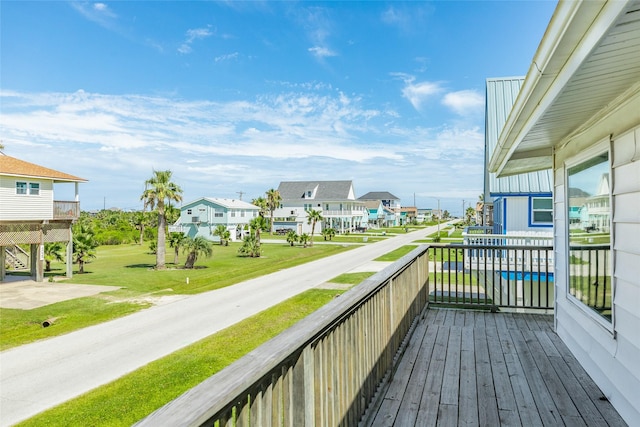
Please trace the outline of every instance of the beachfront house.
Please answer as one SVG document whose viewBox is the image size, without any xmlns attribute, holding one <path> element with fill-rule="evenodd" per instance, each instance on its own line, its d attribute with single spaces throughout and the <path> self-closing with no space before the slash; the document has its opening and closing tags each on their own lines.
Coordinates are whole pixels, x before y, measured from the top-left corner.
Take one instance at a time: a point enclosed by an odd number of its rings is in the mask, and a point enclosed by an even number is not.
<svg viewBox="0 0 640 427">
<path fill-rule="evenodd" d="M 29 270 L 33 280 L 41 282 L 44 278 L 44 243 L 61 242 L 66 243 L 66 275 L 71 278 L 73 249 L 71 228 L 74 221 L 78 219 L 80 214 L 79 197 L 79 184 L 87 181 L 73 175 L 28 162 L 0 153 L 0 280 L 4 280 L 8 270 Z M 64 184 L 75 184 L 75 196 L 73 200 L 61 201 L 55 200 L 54 187 Z M 23 250 L 27 245 L 30 250 Z"/>
<path fill-rule="evenodd" d="M 555 325 L 558 334 L 627 422 L 634 426 L 640 419 L 640 311 L 640 113 L 640 1 L 594 2 L 560 2 L 546 32 L 488 163 L 489 171 L 499 177 L 552 169 L 553 175 L 553 212 L 555 263 Z"/>
<path fill-rule="evenodd" d="M 374 202 L 379 201 L 381 202 L 385 213 L 384 226 L 391 227 L 401 225 L 401 204 L 399 198 L 391 193 L 386 191 L 378 191 L 376 192 L 369 192 L 359 197 L 358 200 L 367 202 L 368 201 Z"/>
<path fill-rule="evenodd" d="M 364 203 L 356 199 L 352 181 L 342 180 L 344 181 L 284 181 L 279 184 L 278 189 L 282 199 L 280 207 L 274 211 L 274 229 L 292 229 L 299 234 L 310 233 L 312 225 L 308 223 L 308 210 L 320 211 L 323 220 L 315 226 L 314 233 L 320 233 L 323 229 L 332 228 L 339 233 L 351 232 L 366 226 L 368 221 L 368 213 Z"/>
<path fill-rule="evenodd" d="M 230 233 L 230 241 L 240 240 L 248 231 L 249 222 L 259 216 L 260 208 L 250 203 L 236 199 L 202 197 L 181 206 L 179 219 L 169 228 L 169 232 L 181 232 L 192 238 L 202 236 L 209 240 L 219 242 L 221 237 L 212 234 L 219 225 L 224 225 Z"/>
</svg>

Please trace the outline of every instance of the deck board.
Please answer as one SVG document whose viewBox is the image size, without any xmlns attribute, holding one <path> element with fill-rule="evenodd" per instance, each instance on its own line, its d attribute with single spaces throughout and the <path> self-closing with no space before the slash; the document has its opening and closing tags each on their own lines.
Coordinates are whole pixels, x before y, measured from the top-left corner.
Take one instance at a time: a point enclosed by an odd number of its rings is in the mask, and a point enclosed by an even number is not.
<svg viewBox="0 0 640 427">
<path fill-rule="evenodd" d="M 512 313 L 496 313 L 440 309 L 429 309 L 426 315 L 417 326 L 397 369 L 377 407 L 370 408 L 363 426 L 536 426 L 548 425 L 587 426 L 625 426 L 625 423 L 553 330 L 553 317 L 548 315 Z"/>
</svg>

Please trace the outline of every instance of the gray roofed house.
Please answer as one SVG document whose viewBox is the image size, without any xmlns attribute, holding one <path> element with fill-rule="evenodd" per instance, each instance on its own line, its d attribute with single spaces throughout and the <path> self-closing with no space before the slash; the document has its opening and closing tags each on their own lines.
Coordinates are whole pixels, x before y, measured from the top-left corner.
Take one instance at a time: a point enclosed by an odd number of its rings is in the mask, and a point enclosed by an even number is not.
<svg viewBox="0 0 640 427">
<path fill-rule="evenodd" d="M 355 200 L 355 196 L 352 181 L 285 181 L 280 183 L 278 190 L 283 200 L 310 200 L 310 199 L 323 201 L 346 200 Z"/>
<path fill-rule="evenodd" d="M 401 224 L 401 209 L 400 198 L 389 192 L 383 191 L 378 191 L 376 192 L 369 192 L 358 198 L 358 200 L 365 201 L 380 201 L 384 207 L 392 211 L 393 217 L 392 221 L 389 217 L 385 221 L 385 226 L 396 226 Z"/>
<path fill-rule="evenodd" d="M 298 234 L 311 232 L 311 227 L 307 222 L 307 211 L 313 209 L 321 212 L 324 220 L 316 232 L 326 228 L 333 228 L 339 232 L 351 231 L 367 223 L 368 219 L 367 211 L 362 201 L 356 200 L 352 180 L 339 180 L 337 181 L 284 181 L 279 184 L 278 189 L 282 199 L 280 208 L 274 211 L 274 228 L 279 229 L 294 229 Z"/>
</svg>

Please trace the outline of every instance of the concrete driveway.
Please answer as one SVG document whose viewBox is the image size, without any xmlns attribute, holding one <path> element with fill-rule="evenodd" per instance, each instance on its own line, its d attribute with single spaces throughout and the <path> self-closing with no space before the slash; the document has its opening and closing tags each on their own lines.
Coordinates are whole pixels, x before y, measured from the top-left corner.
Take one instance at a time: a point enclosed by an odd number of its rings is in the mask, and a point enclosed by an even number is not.
<svg viewBox="0 0 640 427">
<path fill-rule="evenodd" d="M 0 353 L 0 426 L 8 426 L 75 397 L 92 389 L 109 382 L 268 308 L 304 291 L 323 284 L 339 274 L 354 271 L 363 271 L 363 265 L 373 269 L 372 260 L 396 248 L 423 238 L 437 229 L 431 228 L 399 235 L 389 239 L 357 248 L 346 252 L 213 291 L 191 296 L 166 304 L 153 307 L 131 315 L 64 335 L 26 345 Z"/>
<path fill-rule="evenodd" d="M 117 286 L 86 285 L 76 284 L 69 284 L 57 282 L 37 282 L 27 279 L 23 276 L 12 276 L 8 275 L 3 282 L 0 283 L 0 308 L 23 309 L 28 310 L 67 300 L 95 295 L 104 292 L 121 289 Z"/>
</svg>

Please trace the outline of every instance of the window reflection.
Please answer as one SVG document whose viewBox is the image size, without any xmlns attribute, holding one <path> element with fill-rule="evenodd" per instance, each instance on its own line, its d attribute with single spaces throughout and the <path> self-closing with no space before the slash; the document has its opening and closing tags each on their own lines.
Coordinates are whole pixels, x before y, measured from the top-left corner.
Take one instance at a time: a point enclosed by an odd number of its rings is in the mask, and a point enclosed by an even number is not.
<svg viewBox="0 0 640 427">
<path fill-rule="evenodd" d="M 607 152 L 569 169 L 567 173 L 569 237 L 569 293 L 579 301 L 610 321 L 611 317 L 611 300 L 612 290 L 610 253 L 611 241 L 610 227 L 611 223 L 609 157 Z"/>
</svg>

